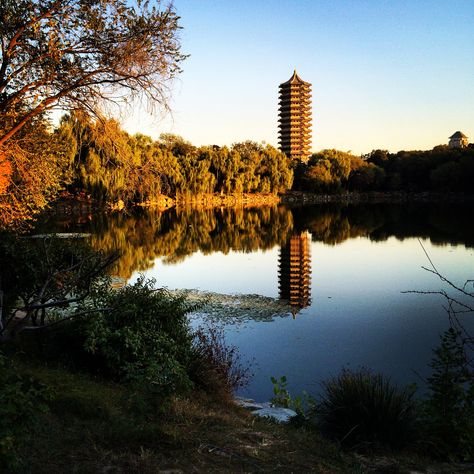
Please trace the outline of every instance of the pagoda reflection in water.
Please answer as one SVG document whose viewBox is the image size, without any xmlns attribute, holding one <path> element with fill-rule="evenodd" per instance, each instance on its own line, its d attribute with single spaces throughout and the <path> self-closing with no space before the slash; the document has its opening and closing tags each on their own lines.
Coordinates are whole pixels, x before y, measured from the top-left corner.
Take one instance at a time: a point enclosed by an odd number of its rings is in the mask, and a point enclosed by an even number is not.
<svg viewBox="0 0 474 474">
<path fill-rule="evenodd" d="M 310 296 L 311 288 L 311 258 L 310 249 L 311 235 L 306 230 L 304 232 L 293 234 L 289 241 L 280 249 L 279 264 L 279 293 L 280 299 L 287 300 L 294 310 L 293 315 L 295 315 L 299 310 L 308 306 L 311 302 Z"/>
</svg>

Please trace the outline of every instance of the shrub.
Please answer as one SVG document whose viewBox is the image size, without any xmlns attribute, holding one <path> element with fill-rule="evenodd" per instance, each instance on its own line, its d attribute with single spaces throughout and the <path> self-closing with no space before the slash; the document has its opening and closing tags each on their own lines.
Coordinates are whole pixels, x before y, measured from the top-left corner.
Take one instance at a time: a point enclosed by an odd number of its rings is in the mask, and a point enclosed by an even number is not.
<svg viewBox="0 0 474 474">
<path fill-rule="evenodd" d="M 223 329 L 215 326 L 208 326 L 206 327 L 201 327 L 194 332 L 193 351 L 193 359 L 190 366 L 191 377 L 196 384 L 208 391 L 222 390 L 228 393 L 246 385 L 252 376 L 249 366 L 244 366 L 241 361 L 237 347 L 227 344 L 225 338 Z"/>
<path fill-rule="evenodd" d="M 433 370 L 432 374 L 427 380 L 429 395 L 423 406 L 423 425 L 426 431 L 424 438 L 427 442 L 431 452 L 435 452 L 442 459 L 472 459 L 474 455 L 474 372 L 469 365 L 469 361 L 461 333 L 457 330 L 451 328 L 442 335 L 440 346 L 434 350 L 434 356 L 430 365 Z"/>
<path fill-rule="evenodd" d="M 105 272 L 117 257 L 116 253 L 108 255 L 91 249 L 86 240 L 79 237 L 64 239 L 53 236 L 30 238 L 21 237 L 3 232 L 0 236 L 0 290 L 4 292 L 2 318 L 0 322 L 0 336 L 11 338 L 20 330 L 20 326 L 25 325 L 45 326 L 51 321 L 54 311 L 79 304 L 88 298 L 102 285 L 109 282 Z M 15 328 L 18 323 L 13 319 L 17 310 L 26 315 L 22 319 L 22 324 Z"/>
<path fill-rule="evenodd" d="M 0 353 L 0 468 L 13 468 L 19 464 L 19 460 L 16 454 L 17 447 L 22 434 L 26 433 L 36 421 L 37 415 L 47 409 L 46 401 L 51 399 L 51 392 L 44 386 L 33 379 L 19 376 L 12 363 Z"/>
<path fill-rule="evenodd" d="M 399 390 L 384 376 L 363 369 L 356 372 L 344 369 L 338 376 L 323 383 L 325 391 L 318 407 L 317 418 L 319 426 L 324 433 L 340 441 L 343 445 L 359 448 L 370 445 L 384 445 L 392 447 L 400 447 L 413 440 L 415 412 L 412 397 L 414 392 L 407 390 Z"/>
<path fill-rule="evenodd" d="M 135 284 L 126 286 L 120 290 L 107 292 L 99 303 L 101 307 L 106 309 L 93 314 L 83 320 L 81 330 L 84 335 L 84 348 L 87 353 L 92 354 L 102 372 L 115 379 L 137 384 L 144 384 L 161 392 L 168 392 L 188 388 L 190 384 L 187 370 L 192 350 L 192 337 L 189 330 L 186 313 L 196 308 L 196 304 L 191 305 L 183 294 L 173 295 L 165 289 L 154 289 L 154 281 L 140 277 Z"/>
</svg>

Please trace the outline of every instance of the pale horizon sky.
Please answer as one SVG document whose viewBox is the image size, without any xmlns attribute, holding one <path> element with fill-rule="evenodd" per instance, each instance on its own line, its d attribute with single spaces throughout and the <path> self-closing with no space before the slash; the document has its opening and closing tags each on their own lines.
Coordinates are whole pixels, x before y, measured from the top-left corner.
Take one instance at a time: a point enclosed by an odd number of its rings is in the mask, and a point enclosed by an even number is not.
<svg viewBox="0 0 474 474">
<path fill-rule="evenodd" d="M 449 135 L 460 129 L 474 142 L 474 0 L 381 0 L 335 1 L 307 0 L 241 0 L 233 2 L 222 0 L 174 0 L 174 6 L 181 19 L 182 52 L 191 56 L 182 64 L 183 72 L 174 83 L 171 103 L 172 115 L 151 117 L 142 110 L 130 115 L 123 123 L 129 133 L 139 132 L 157 138 L 162 133 L 175 133 L 196 145 L 227 145 L 249 139 L 278 146 L 278 85 L 290 78 L 295 68 L 304 81 L 312 83 L 313 101 L 313 151 L 334 148 L 359 154 L 380 148 L 394 152 L 399 150 L 430 149 L 439 144 L 447 144 Z"/>
</svg>

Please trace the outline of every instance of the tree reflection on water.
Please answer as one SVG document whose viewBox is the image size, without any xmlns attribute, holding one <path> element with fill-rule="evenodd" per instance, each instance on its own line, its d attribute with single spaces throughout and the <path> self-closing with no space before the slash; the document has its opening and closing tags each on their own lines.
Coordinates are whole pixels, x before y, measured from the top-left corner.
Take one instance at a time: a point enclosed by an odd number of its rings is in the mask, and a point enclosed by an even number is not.
<svg viewBox="0 0 474 474">
<path fill-rule="evenodd" d="M 378 203 L 361 205 L 349 204 L 324 204 L 289 208 L 284 206 L 249 208 L 188 209 L 159 211 L 142 209 L 134 213 L 95 214 L 86 218 L 80 215 L 60 216 L 56 215 L 42 221 L 35 231 L 62 232 L 90 232 L 92 248 L 106 251 L 119 250 L 122 256 L 113 270 L 113 274 L 128 280 L 134 271 L 144 271 L 152 266 L 155 259 L 160 258 L 167 264 L 174 264 L 197 252 L 208 254 L 219 252 L 226 254 L 232 250 L 246 253 L 280 246 L 280 273 L 288 273 L 288 259 L 291 255 L 292 247 L 299 246 L 301 251 L 299 266 L 300 289 L 297 296 L 291 296 L 292 289 L 285 288 L 284 277 L 280 277 L 280 294 L 282 298 L 295 302 L 296 306 L 303 307 L 310 302 L 309 286 L 310 270 L 309 239 L 332 245 L 336 245 L 348 239 L 364 236 L 374 241 L 383 241 L 393 236 L 401 240 L 411 237 L 429 238 L 433 244 L 463 244 L 469 247 L 474 247 L 474 222 L 470 218 L 471 204 L 428 203 L 392 204 Z"/>
</svg>

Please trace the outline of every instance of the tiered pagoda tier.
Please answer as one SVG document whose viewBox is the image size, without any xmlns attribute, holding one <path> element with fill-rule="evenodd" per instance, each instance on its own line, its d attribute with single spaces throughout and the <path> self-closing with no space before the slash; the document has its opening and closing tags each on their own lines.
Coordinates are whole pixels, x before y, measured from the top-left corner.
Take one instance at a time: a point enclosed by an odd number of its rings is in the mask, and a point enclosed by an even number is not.
<svg viewBox="0 0 474 474">
<path fill-rule="evenodd" d="M 311 263 L 310 246 L 311 236 L 306 230 L 305 232 L 294 234 L 287 243 L 280 248 L 279 265 L 279 294 L 281 299 L 286 300 L 295 308 L 300 309 L 310 305 L 311 277 Z"/>
<path fill-rule="evenodd" d="M 311 84 L 302 80 L 297 74 L 295 69 L 293 76 L 288 81 L 280 84 L 279 89 L 280 100 L 279 101 L 279 137 L 280 149 L 290 158 L 306 162 L 310 156 L 311 142 Z"/>
</svg>

